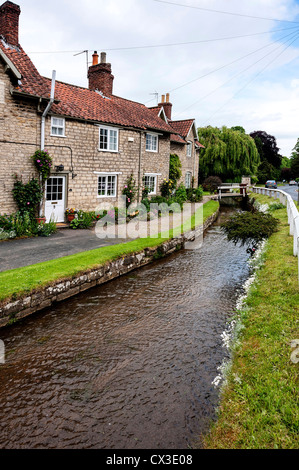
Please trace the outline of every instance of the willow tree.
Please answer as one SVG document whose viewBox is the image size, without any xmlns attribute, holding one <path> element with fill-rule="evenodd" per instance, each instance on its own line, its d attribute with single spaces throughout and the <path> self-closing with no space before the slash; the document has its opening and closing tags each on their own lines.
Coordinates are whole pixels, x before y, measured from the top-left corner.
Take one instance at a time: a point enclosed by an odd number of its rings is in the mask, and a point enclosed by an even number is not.
<svg viewBox="0 0 299 470">
<path fill-rule="evenodd" d="M 244 176 L 252 176 L 256 175 L 260 162 L 260 157 L 254 139 L 237 128 L 230 129 L 224 126 L 220 128 L 208 126 L 208 127 L 198 129 L 199 141 L 206 147 L 201 152 L 199 166 L 200 178 L 204 179 L 209 176 L 218 176 L 223 180 L 239 181 Z"/>
</svg>

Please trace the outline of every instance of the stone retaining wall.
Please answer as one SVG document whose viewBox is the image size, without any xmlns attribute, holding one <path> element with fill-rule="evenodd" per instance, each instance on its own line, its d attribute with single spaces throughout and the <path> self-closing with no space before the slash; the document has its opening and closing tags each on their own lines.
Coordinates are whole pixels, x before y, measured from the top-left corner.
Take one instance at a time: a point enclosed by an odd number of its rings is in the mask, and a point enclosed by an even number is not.
<svg viewBox="0 0 299 470">
<path fill-rule="evenodd" d="M 4 327 L 41 310 L 50 307 L 57 302 L 63 301 L 89 289 L 98 286 L 141 267 L 145 266 L 158 259 L 168 256 L 176 251 L 184 248 L 186 243 L 194 240 L 200 236 L 208 227 L 214 223 L 218 216 L 219 210 L 206 221 L 203 227 L 200 227 L 193 231 L 170 240 L 163 243 L 157 247 L 151 248 L 147 248 L 140 252 L 130 254 L 99 267 L 80 274 L 70 279 L 61 280 L 56 283 L 26 295 L 15 301 L 4 302 L 0 309 L 0 328 Z"/>
</svg>

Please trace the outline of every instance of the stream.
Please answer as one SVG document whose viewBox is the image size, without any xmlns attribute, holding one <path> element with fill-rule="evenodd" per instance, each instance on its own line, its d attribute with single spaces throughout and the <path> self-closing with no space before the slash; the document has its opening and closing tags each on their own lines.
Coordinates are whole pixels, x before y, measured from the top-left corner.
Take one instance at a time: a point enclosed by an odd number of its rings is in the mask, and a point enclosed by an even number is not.
<svg viewBox="0 0 299 470">
<path fill-rule="evenodd" d="M 242 293 L 242 286 L 249 275 L 247 248 L 228 243 L 219 226 L 226 213 L 222 211 L 218 221 L 206 232 L 202 248 L 198 250 L 183 250 L 102 286 L 95 288 L 0 331 L 0 339 L 5 343 L 6 361 L 0 368 L 0 449 L 185 449 L 201 446 L 200 435 L 208 431 L 219 400 L 219 390 L 212 385 L 221 364 L 228 354 L 223 345 L 221 335 L 233 314 L 238 296 Z"/>
</svg>

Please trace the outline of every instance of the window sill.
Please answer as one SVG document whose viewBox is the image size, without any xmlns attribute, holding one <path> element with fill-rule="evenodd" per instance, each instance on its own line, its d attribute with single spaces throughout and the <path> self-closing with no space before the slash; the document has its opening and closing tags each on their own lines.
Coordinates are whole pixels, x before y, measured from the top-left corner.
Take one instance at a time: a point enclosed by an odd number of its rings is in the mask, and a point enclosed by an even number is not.
<svg viewBox="0 0 299 470">
<path fill-rule="evenodd" d="M 98 149 L 98 152 L 111 153 L 118 154 L 120 153 L 119 150 L 112 150 Z"/>
</svg>

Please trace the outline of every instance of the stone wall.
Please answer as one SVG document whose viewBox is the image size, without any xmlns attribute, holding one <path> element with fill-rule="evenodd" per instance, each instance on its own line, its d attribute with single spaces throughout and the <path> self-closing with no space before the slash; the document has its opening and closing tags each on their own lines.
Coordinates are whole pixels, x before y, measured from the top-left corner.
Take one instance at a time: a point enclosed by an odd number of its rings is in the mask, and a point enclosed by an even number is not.
<svg viewBox="0 0 299 470">
<path fill-rule="evenodd" d="M 37 114 L 37 105 L 20 100 L 13 99 L 10 93 L 11 82 L 9 76 L 4 72 L 4 68 L 0 60 L 0 214 L 13 212 L 17 209 L 12 196 L 12 192 L 14 181 L 13 175 L 16 173 L 22 177 L 24 181 L 28 181 L 32 176 L 37 176 L 35 169 L 29 157 L 40 147 L 40 119 Z M 2 141 L 14 142 L 16 143 L 5 143 Z"/>
<path fill-rule="evenodd" d="M 202 234 L 208 227 L 214 223 L 218 216 L 218 211 L 206 221 L 204 225 L 199 227 L 195 230 L 165 242 L 158 247 L 148 248 L 140 252 L 131 254 L 108 263 L 95 269 L 80 274 L 71 278 L 57 281 L 57 282 L 26 295 L 14 301 L 9 301 L 3 302 L 0 306 L 0 328 L 10 325 L 16 321 L 26 317 L 74 296 L 94 287 L 99 286 L 111 280 L 151 263 L 160 258 L 165 257 L 185 247 L 186 243 L 194 240 Z"/>
<path fill-rule="evenodd" d="M 159 135 L 159 153 L 146 151 L 146 133 L 125 129 L 119 129 L 119 152 L 99 152 L 99 125 L 66 119 L 65 130 L 65 137 L 51 137 L 51 117 L 46 120 L 46 132 L 45 147 L 49 152 L 53 159 L 54 166 L 63 164 L 68 181 L 68 186 L 66 206 L 84 210 L 95 210 L 100 203 L 108 203 L 115 206 L 129 177 L 133 174 L 136 184 L 140 181 L 140 187 L 142 183 L 142 179 L 145 173 L 158 174 L 157 188 L 159 188 L 164 178 L 168 178 L 169 172 L 170 141 L 169 136 Z M 98 198 L 98 177 L 94 172 L 116 172 L 120 173 L 117 178 L 117 198 Z M 68 147 L 72 148 L 72 162 L 70 151 Z M 73 180 L 72 172 L 77 176 Z"/>
</svg>

